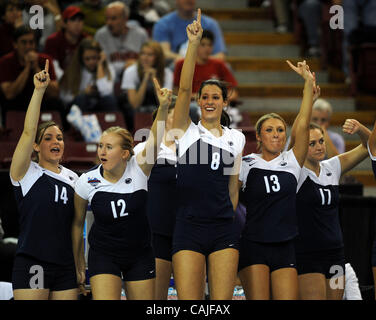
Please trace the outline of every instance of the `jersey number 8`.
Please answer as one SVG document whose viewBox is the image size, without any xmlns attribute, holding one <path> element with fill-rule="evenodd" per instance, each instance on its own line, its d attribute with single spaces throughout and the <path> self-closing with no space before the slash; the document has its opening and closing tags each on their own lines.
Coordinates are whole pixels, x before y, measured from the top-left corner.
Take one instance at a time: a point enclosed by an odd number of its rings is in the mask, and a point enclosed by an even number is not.
<svg viewBox="0 0 376 320">
<path fill-rule="evenodd" d="M 212 155 L 211 169 L 213 170 L 217 170 L 219 168 L 220 164 L 220 153 L 218 152 L 214 152 Z"/>
</svg>

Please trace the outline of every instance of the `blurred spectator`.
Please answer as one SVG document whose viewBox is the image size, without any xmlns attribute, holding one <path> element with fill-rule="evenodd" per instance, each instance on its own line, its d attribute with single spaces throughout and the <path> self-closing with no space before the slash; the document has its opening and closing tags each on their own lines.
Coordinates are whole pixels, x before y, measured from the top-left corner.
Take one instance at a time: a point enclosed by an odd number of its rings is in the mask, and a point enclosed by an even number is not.
<svg viewBox="0 0 376 320">
<path fill-rule="evenodd" d="M 195 20 L 196 12 L 196 0 L 176 0 L 176 10 L 162 17 L 153 27 L 153 39 L 161 43 L 166 59 L 176 61 L 184 57 L 184 54 L 179 54 L 180 47 L 186 44 L 187 40 L 186 31 L 186 27 Z M 201 22 L 203 29 L 209 30 L 214 34 L 215 38 L 213 49 L 213 57 L 224 60 L 225 56 L 226 48 L 221 30 L 218 24 L 214 19 L 202 14 L 201 18 Z"/>
<path fill-rule="evenodd" d="M 287 33 L 288 31 L 291 27 L 290 10 L 291 0 L 273 0 L 273 8 L 276 21 L 276 32 L 281 33 Z"/>
<path fill-rule="evenodd" d="M 192 99 L 196 100 L 196 95 L 202 82 L 209 79 L 215 79 L 223 81 L 229 85 L 231 89 L 228 91 L 232 94 L 229 97 L 229 102 L 237 100 L 238 96 L 236 88 L 238 83 L 230 70 L 222 60 L 211 58 L 212 50 L 213 52 L 214 34 L 208 30 L 204 30 L 201 38 L 200 45 L 197 50 L 197 55 L 192 87 L 192 92 L 193 94 Z M 180 77 L 184 59 L 179 59 L 176 63 L 174 71 L 174 93 L 177 94 L 179 87 Z"/>
<path fill-rule="evenodd" d="M 308 50 L 306 54 L 307 57 L 318 57 L 321 55 L 320 44 L 320 32 L 321 10 L 321 4 L 320 0 L 301 0 L 298 8 L 298 12 L 299 16 L 302 20 L 304 25 L 307 38 Z"/>
<path fill-rule="evenodd" d="M 143 22 L 141 25 L 149 31 L 157 21 L 159 21 L 161 17 L 169 12 L 171 8 L 167 2 L 163 0 L 133 0 L 130 6 L 131 14 L 130 19 L 134 19 L 133 18 L 134 11 L 135 13 L 142 18 Z"/>
<path fill-rule="evenodd" d="M 89 35 L 94 36 L 97 30 L 103 26 L 106 22 L 105 11 L 105 7 L 102 5 L 101 0 L 83 0 L 82 3 L 77 4 L 78 7 L 80 7 L 85 16 L 84 23 L 84 32 L 88 33 Z"/>
<path fill-rule="evenodd" d="M 120 82 L 122 74 L 125 68 L 136 61 L 142 45 L 148 40 L 148 35 L 144 29 L 128 22 L 129 8 L 123 3 L 119 1 L 116 1 L 109 4 L 106 8 L 106 25 L 99 29 L 95 34 L 95 38 L 100 44 L 114 68 L 116 73 L 116 82 Z"/>
<path fill-rule="evenodd" d="M 34 5 L 38 5 L 43 7 L 43 15 L 44 13 L 43 22 L 43 28 L 36 30 L 41 33 L 37 37 L 37 48 L 39 51 L 43 51 L 45 44 L 46 39 L 53 33 L 60 30 L 62 26 L 62 18 L 60 8 L 56 0 L 25 0 L 25 7 L 23 11 L 23 20 L 25 24 L 29 25 L 31 19 L 36 13 L 30 13 L 30 8 Z"/>
<path fill-rule="evenodd" d="M 376 0 L 337 0 L 338 4 L 342 4 L 344 11 L 344 29 L 343 52 L 343 70 L 346 77 L 349 76 L 349 55 L 348 51 L 351 44 L 358 44 L 361 42 L 376 42 Z"/>
<path fill-rule="evenodd" d="M 63 12 L 62 16 L 64 23 L 62 30 L 54 33 L 47 38 L 44 52 L 53 58 L 54 65 L 57 78 L 60 79 L 64 71 L 69 64 L 76 48 L 79 44 L 81 40 L 87 36 L 87 34 L 83 33 L 83 23 L 84 15 L 79 7 L 73 6 L 68 6 Z"/>
<path fill-rule="evenodd" d="M 199 89 L 202 82 L 209 79 L 216 79 L 224 82 L 228 87 L 229 96 L 228 97 L 229 104 L 234 103 L 238 98 L 238 93 L 236 89 L 238 83 L 230 70 L 227 66 L 225 62 L 219 59 L 213 58 L 211 56 L 213 50 L 214 34 L 208 30 L 204 30 L 201 38 L 200 45 L 197 50 L 197 55 L 192 87 L 192 102 L 190 108 L 191 117 L 194 122 L 197 120 L 200 115 L 200 111 L 196 101 Z M 180 77 L 183 65 L 184 59 L 181 59 L 176 62 L 174 72 L 174 93 L 177 94 L 179 87 Z M 230 111 L 231 107 L 227 107 L 226 111 Z M 236 123 L 232 123 L 236 127 Z"/>
<path fill-rule="evenodd" d="M 60 96 L 68 109 L 72 104 L 76 104 L 83 112 L 98 111 L 117 111 L 117 102 L 113 92 L 114 79 L 115 75 L 114 71 L 108 63 L 99 43 L 92 39 L 87 38 L 81 41 L 75 53 L 60 82 Z"/>
<path fill-rule="evenodd" d="M 21 6 L 17 0 L 12 0 L 8 1 L 2 1 L 0 4 L 0 16 L 1 20 L 0 31 L 0 57 L 10 52 L 14 49 L 13 44 L 13 38 L 12 36 L 15 28 L 23 24 L 22 15 L 22 11 Z"/>
<path fill-rule="evenodd" d="M 1 105 L 4 113 L 8 110 L 22 110 L 26 111 L 31 96 L 34 90 L 33 78 L 34 74 L 44 69 L 46 59 L 50 61 L 49 68 L 49 72 L 51 81 L 46 91 L 46 95 L 42 103 L 42 109 L 48 107 L 48 109 L 57 109 L 61 111 L 61 105 L 54 99 L 53 105 L 50 100 L 58 97 L 59 88 L 51 58 L 47 55 L 36 51 L 36 44 L 34 32 L 30 27 L 24 25 L 15 29 L 14 36 L 14 44 L 15 50 L 0 58 L 0 86 L 2 93 Z"/>
<path fill-rule="evenodd" d="M 324 131 L 324 139 L 326 144 L 327 152 L 327 159 L 337 155 L 345 152 L 345 142 L 343 137 L 339 134 L 333 131 L 329 130 L 330 123 L 330 119 L 333 112 L 331 104 L 327 101 L 323 99 L 319 98 L 315 102 L 313 106 L 312 113 L 312 122 L 316 123 L 321 126 Z"/>
<path fill-rule="evenodd" d="M 165 61 L 162 48 L 158 42 L 151 41 L 143 44 L 137 63 L 132 65 L 125 70 L 122 79 L 121 89 L 126 90 L 128 100 L 132 108 L 140 112 L 152 112 L 158 107 L 158 101 L 156 100 L 153 83 L 153 78 L 156 77 L 161 86 L 172 90 L 173 82 L 173 75 L 171 70 L 165 67 Z"/>
</svg>

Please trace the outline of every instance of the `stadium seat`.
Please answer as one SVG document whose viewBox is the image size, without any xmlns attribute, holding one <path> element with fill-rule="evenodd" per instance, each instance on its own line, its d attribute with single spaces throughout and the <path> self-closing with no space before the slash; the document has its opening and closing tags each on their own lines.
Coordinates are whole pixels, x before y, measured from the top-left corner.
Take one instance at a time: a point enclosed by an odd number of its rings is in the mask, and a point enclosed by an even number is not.
<svg viewBox="0 0 376 320">
<path fill-rule="evenodd" d="M 6 116 L 5 126 L 7 130 L 7 137 L 6 137 L 8 141 L 18 141 L 20 137 L 23 130 L 25 117 L 26 113 L 25 111 L 7 111 Z M 62 127 L 62 121 L 59 112 L 55 111 L 41 111 L 39 122 L 53 121 L 60 127 Z"/>
<path fill-rule="evenodd" d="M 153 122 L 151 113 L 140 112 L 136 112 L 134 116 L 134 124 L 135 132 L 140 129 L 145 128 L 149 128 L 151 127 Z"/>
<path fill-rule="evenodd" d="M 84 115 L 93 114 L 95 114 L 97 117 L 102 130 L 103 131 L 110 127 L 115 126 L 119 126 L 123 128 L 126 128 L 126 126 L 123 114 L 120 112 L 93 112 L 91 113 L 85 112 Z"/>
<path fill-rule="evenodd" d="M 0 167 L 5 169 L 9 169 L 10 167 L 11 162 L 13 154 L 17 144 L 17 142 L 13 141 L 1 141 L 0 144 Z"/>
<path fill-rule="evenodd" d="M 93 143 L 79 142 L 73 141 L 69 141 L 65 146 L 64 156 L 63 157 L 62 164 L 72 170 L 87 170 L 97 164 L 97 144 Z"/>
</svg>

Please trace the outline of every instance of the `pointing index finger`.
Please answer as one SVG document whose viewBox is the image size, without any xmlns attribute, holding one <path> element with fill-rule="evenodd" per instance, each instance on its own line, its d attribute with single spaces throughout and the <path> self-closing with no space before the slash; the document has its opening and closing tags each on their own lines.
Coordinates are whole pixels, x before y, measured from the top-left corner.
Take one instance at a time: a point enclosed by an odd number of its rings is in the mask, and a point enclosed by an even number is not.
<svg viewBox="0 0 376 320">
<path fill-rule="evenodd" d="M 201 10 L 202 9 L 198 8 L 197 13 L 197 21 L 201 26 Z"/>
<path fill-rule="evenodd" d="M 49 60 L 47 59 L 46 58 L 44 71 L 46 71 L 47 74 L 49 70 Z"/>
<path fill-rule="evenodd" d="M 153 81 L 155 88 L 157 91 L 157 93 L 159 93 L 161 89 L 160 88 L 159 82 L 158 82 L 157 78 L 153 77 Z"/>
</svg>

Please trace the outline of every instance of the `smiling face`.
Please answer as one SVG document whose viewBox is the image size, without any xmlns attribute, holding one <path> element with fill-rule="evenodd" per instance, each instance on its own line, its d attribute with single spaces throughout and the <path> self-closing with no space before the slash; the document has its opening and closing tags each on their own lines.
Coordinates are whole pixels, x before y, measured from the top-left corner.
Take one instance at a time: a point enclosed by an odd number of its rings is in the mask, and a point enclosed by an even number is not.
<svg viewBox="0 0 376 320">
<path fill-rule="evenodd" d="M 114 133 L 106 133 L 102 135 L 99 143 L 97 152 L 100 160 L 102 164 L 104 170 L 109 171 L 113 171 L 118 168 L 122 167 L 127 160 L 129 156 L 129 151 L 122 148 L 122 138 L 118 134 Z"/>
<path fill-rule="evenodd" d="M 149 46 L 143 46 L 140 53 L 140 62 L 144 69 L 154 67 L 156 56 L 153 49 Z"/>
<path fill-rule="evenodd" d="M 326 153 L 326 147 L 323 134 L 321 130 L 317 129 L 311 129 L 310 131 L 310 135 L 309 146 L 307 156 L 307 160 L 311 162 L 318 162 L 324 160 Z"/>
<path fill-rule="evenodd" d="M 286 129 L 284 123 L 280 119 L 274 118 L 269 118 L 263 122 L 261 128 L 260 133 L 255 135 L 257 139 L 261 144 L 262 148 L 262 152 L 267 152 L 273 154 L 277 154 L 281 153 L 285 145 L 286 141 Z"/>
<path fill-rule="evenodd" d="M 198 103 L 201 109 L 201 114 L 202 114 L 201 118 L 205 121 L 220 121 L 223 108 L 227 105 L 227 101 L 224 102 L 222 89 L 218 86 L 213 84 L 208 84 L 203 87 L 201 91 L 200 95 L 198 99 Z"/>
<path fill-rule="evenodd" d="M 41 163 L 46 162 L 59 163 L 62 158 L 64 151 L 64 144 L 62 131 L 56 126 L 50 126 L 45 130 L 41 139 L 40 140 L 39 144 L 35 143 L 34 145 L 34 149 L 38 154 L 39 162 Z"/>
</svg>

